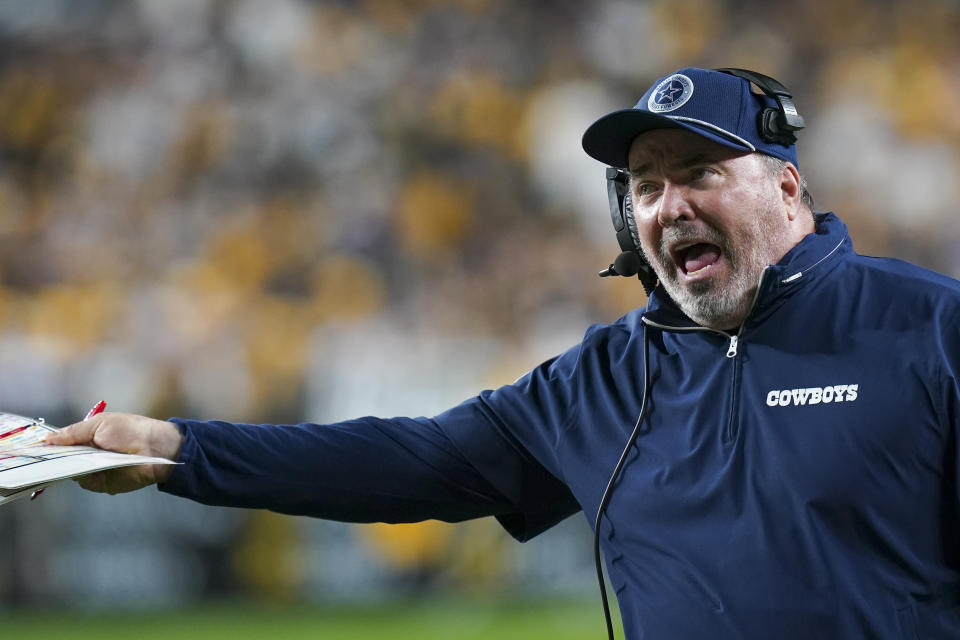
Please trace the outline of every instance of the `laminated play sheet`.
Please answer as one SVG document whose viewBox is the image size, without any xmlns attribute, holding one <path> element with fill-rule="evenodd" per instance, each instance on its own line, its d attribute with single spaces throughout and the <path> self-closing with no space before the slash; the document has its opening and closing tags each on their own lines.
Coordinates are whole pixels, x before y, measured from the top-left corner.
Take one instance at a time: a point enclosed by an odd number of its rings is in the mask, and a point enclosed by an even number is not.
<svg viewBox="0 0 960 640">
<path fill-rule="evenodd" d="M 53 483 L 89 473 L 119 467 L 144 464 L 174 464 L 169 459 L 118 453 L 87 446 L 62 446 L 45 444 L 46 437 L 57 429 L 41 420 L 9 413 L 0 412 L 0 505 L 27 495 L 33 495 Z"/>
</svg>

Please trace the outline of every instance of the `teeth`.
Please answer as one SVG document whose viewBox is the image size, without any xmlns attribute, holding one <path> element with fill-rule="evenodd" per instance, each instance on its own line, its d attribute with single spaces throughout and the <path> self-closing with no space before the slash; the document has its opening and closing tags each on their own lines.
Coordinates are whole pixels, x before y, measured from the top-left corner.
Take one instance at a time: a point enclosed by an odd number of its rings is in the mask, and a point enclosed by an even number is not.
<svg viewBox="0 0 960 640">
<path fill-rule="evenodd" d="M 703 272 L 713 266 L 712 264 L 708 264 L 695 271 L 689 272 L 687 274 L 688 276 L 692 276 L 700 273 Z"/>
</svg>

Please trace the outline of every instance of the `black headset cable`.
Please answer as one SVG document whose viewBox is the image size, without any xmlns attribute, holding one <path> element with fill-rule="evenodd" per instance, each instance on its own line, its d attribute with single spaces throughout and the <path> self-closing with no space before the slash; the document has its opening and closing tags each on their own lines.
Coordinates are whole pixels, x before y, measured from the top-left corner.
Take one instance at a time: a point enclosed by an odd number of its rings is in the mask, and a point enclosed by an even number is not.
<svg viewBox="0 0 960 640">
<path fill-rule="evenodd" d="M 594 529 L 594 555 L 602 602 L 608 636 L 608 640 L 614 640 L 614 633 L 610 609 L 604 579 L 600 550 L 600 539 L 599 535 L 601 520 L 611 498 L 616 481 L 621 472 L 627 458 L 640 433 L 646 406 L 649 382 L 647 329 L 644 324 L 643 329 L 643 392 L 640 411 L 636 423 L 624 449 L 603 493 L 597 513 Z"/>
</svg>

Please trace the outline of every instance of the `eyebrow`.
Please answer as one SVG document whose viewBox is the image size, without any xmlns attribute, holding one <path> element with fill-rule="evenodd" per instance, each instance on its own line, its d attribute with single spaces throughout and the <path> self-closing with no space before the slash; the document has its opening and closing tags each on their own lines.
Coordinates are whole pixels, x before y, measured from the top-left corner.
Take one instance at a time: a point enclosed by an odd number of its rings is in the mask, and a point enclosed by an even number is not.
<svg viewBox="0 0 960 640">
<path fill-rule="evenodd" d="M 674 169 L 682 169 L 706 163 L 713 163 L 719 160 L 718 154 L 709 152 L 702 152 L 668 163 L 669 168 Z M 645 164 L 638 167 L 627 170 L 633 178 L 637 178 L 650 171 L 650 164 Z"/>
</svg>

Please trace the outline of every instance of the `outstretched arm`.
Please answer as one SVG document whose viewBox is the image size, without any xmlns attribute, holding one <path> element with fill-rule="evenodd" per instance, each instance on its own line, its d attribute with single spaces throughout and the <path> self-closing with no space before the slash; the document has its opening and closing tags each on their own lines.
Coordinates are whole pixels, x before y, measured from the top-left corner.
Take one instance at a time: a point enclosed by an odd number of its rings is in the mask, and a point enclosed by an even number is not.
<svg viewBox="0 0 960 640">
<path fill-rule="evenodd" d="M 256 425 L 174 419 L 171 423 L 131 414 L 107 413 L 65 428 L 47 441 L 53 444 L 84 444 L 116 451 L 169 458 L 181 465 L 145 465 L 108 470 L 79 478 L 82 488 L 109 493 L 129 492 L 158 482 L 163 491 L 208 504 L 253 508 L 346 521 L 410 522 L 432 518 L 454 521 L 490 515 L 498 516 L 511 532 L 523 540 L 577 510 L 567 489 L 540 466 L 523 455 L 491 426 L 479 425 L 471 446 L 477 458 L 494 462 L 495 471 L 480 472 L 434 420 L 401 418 L 387 420 L 369 417 L 336 424 Z"/>
</svg>

